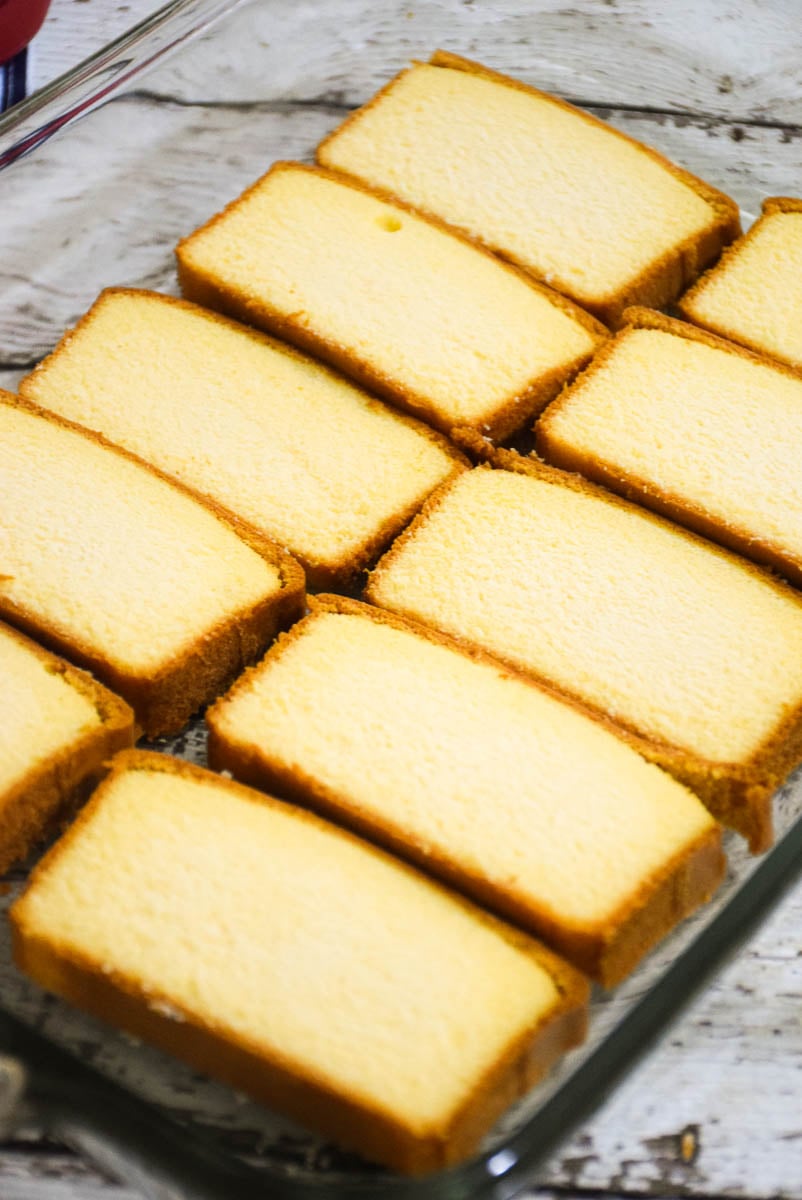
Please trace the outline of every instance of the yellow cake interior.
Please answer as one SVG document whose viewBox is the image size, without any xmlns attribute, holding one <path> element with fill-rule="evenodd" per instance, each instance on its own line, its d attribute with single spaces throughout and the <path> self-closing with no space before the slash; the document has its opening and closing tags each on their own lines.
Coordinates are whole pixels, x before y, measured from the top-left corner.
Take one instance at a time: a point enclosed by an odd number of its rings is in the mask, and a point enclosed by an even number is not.
<svg viewBox="0 0 802 1200">
<path fill-rule="evenodd" d="M 413 509 L 455 468 L 446 450 L 385 407 L 318 365 L 251 331 L 148 292 L 110 292 L 101 297 L 87 321 L 23 384 L 22 392 L 38 404 L 105 435 L 192 488 L 208 496 L 307 560 L 336 567 L 378 534 L 385 522 Z"/>
<path fill-rule="evenodd" d="M 523 937 L 508 937 L 442 889 L 345 834 L 275 802 L 233 794 L 209 775 L 201 782 L 161 771 L 130 770 L 116 777 L 77 834 L 50 860 L 14 912 L 29 938 L 45 938 L 62 955 L 92 962 L 97 970 L 132 982 L 157 1010 L 208 1024 L 219 1033 L 384 1112 L 422 1134 L 445 1122 L 512 1042 L 554 1009 L 559 992 Z"/>
<path fill-rule="evenodd" d="M 802 365 L 802 212 L 771 212 L 763 217 L 747 239 L 719 267 L 706 277 L 684 304 L 685 312 L 705 326 L 798 366 Z"/>
<path fill-rule="evenodd" d="M 505 471 L 479 469 L 462 476 L 431 515 L 378 569 L 369 586 L 369 599 L 469 639 L 554 682 L 643 733 L 722 763 L 746 760 L 802 698 L 797 666 L 802 659 L 802 604 L 794 594 L 756 576 L 740 562 L 629 507 L 548 481 Z"/>
<path fill-rule="evenodd" d="M 649 264 L 714 224 L 713 206 L 641 149 L 540 95 L 456 69 L 419 63 L 401 74 L 381 97 L 350 120 L 320 149 L 320 161 L 380 187 L 474 234 L 583 303 L 600 302 L 628 284 Z"/>
<path fill-rule="evenodd" d="M 633 901 L 652 876 L 714 826 L 712 819 L 693 795 L 590 719 L 538 689 L 489 664 L 475 662 L 450 648 L 361 615 L 322 611 L 307 620 L 300 635 L 286 642 L 215 708 L 211 718 L 216 732 L 235 746 L 291 770 L 302 763 L 304 773 L 342 799 L 342 811 L 369 816 L 398 831 L 407 842 L 458 862 L 464 870 L 508 889 L 567 924 L 592 929 L 611 922 L 619 908 Z"/>
<path fill-rule="evenodd" d="M 627 331 L 604 362 L 582 378 L 542 421 L 548 438 L 561 445 L 690 502 L 716 518 L 763 539 L 802 560 L 802 479 L 798 468 L 802 455 L 802 381 L 737 354 L 660 330 L 634 329 Z"/>
<path fill-rule="evenodd" d="M 101 717 L 92 701 L 7 629 L 0 625 L 0 699 L 2 703 L 3 719 L 0 723 L 0 795 L 8 791 L 30 771 L 90 731 L 101 727 Z"/>
<path fill-rule="evenodd" d="M 110 663 L 141 671 L 158 666 L 235 614 L 278 592 L 283 584 L 277 567 L 263 560 L 202 506 L 136 464 L 76 433 L 10 404 L 0 403 L 0 564 L 0 604 L 23 611 L 69 641 L 95 648 Z"/>
<path fill-rule="evenodd" d="M 414 395 L 429 398 L 446 425 L 486 420 L 543 374 L 569 364 L 592 351 L 595 339 L 586 328 L 509 269 L 428 223 L 373 196 L 306 169 L 285 164 L 271 172 L 223 215 L 183 243 L 178 255 L 190 269 L 215 279 L 247 300 L 264 304 L 280 315 L 290 316 L 351 356 L 369 364 Z"/>
</svg>

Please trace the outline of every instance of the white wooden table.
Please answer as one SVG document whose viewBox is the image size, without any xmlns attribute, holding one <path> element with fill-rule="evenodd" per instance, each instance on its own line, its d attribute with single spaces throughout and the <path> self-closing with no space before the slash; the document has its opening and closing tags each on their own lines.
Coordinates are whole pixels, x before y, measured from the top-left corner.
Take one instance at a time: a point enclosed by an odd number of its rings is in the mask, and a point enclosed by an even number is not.
<svg viewBox="0 0 802 1200">
<path fill-rule="evenodd" d="M 184 233 L 250 181 L 238 150 L 258 127 L 270 127 L 270 146 L 285 157 L 305 157 L 322 134 L 371 93 L 389 70 L 377 66 L 370 47 L 378 30 L 398 48 L 396 65 L 441 43 L 599 110 L 617 126 L 659 148 L 733 194 L 747 212 L 756 212 L 762 195 L 802 193 L 802 11 L 795 0 L 680 0 L 662 5 L 641 0 L 536 0 L 445 0 L 382 4 L 376 0 L 259 0 L 251 17 L 255 35 L 237 62 L 216 62 L 202 87 L 177 58 L 143 80 L 142 87 L 76 141 L 89 172 L 110 155 L 146 173 L 148 161 L 134 150 L 144 125 L 151 139 L 171 139 L 175 146 L 173 177 L 162 179 L 164 204 L 143 214 L 126 200 L 120 220 L 159 224 L 159 236 Z M 561 1152 L 532 1190 L 534 1194 L 774 1197 L 802 1200 L 802 886 L 655 1052 Z M 0 1147 L 1 1200 L 134 1200 L 132 1191 L 103 1177 L 72 1154 L 51 1145 L 31 1143 Z M 54 0 L 52 13 L 32 52 L 34 84 L 53 77 L 157 6 L 156 0 Z M 123 282 L 102 256 L 102 244 L 96 262 L 82 264 L 81 297 L 48 291 L 46 280 L 34 290 L 22 316 L 3 327 L 0 385 L 12 387 L 27 364 L 19 346 L 31 346 L 30 328 L 35 328 L 41 353 L 103 284 Z M 6 230 L 35 219 L 36 199 L 0 182 L 0 209 Z M 171 287 L 170 268 L 161 254 L 151 260 L 145 236 L 127 269 L 151 286 Z M 67 165 L 77 179 L 82 162 L 65 163 L 57 140 L 40 153 L 39 188 L 63 187 Z M 11 234 L 0 267 L 6 301 L 14 288 L 29 287 L 30 264 L 16 258 Z M 265 78 L 260 55 L 266 41 L 288 46 L 280 70 Z M 309 88 L 309 64 L 325 59 L 327 84 Z M 422 15 L 439 36 L 421 41 L 417 33 Z M 361 48 L 359 70 L 342 66 Z M 572 70 L 565 69 L 566 38 L 572 46 Z M 461 12 L 460 36 L 454 37 L 454 15 Z"/>
</svg>

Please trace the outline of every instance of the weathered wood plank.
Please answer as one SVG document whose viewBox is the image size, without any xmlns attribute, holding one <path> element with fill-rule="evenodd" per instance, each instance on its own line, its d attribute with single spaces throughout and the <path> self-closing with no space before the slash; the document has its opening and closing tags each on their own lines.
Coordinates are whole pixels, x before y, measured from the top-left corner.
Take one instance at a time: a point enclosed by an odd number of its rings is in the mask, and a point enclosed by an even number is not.
<svg viewBox="0 0 802 1200">
<path fill-rule="evenodd" d="M 411 58 L 426 58 L 437 45 L 473 57 L 558 94 L 596 103 L 706 113 L 730 119 L 802 124 L 802 27 L 795 7 L 781 0 L 720 0 L 714 5 L 685 0 L 659 5 L 647 0 L 544 0 L 523 4 L 515 0 L 411 0 L 407 3 L 376 4 L 369 0 L 317 0 L 315 4 L 273 0 L 250 5 L 223 25 L 205 53 L 196 46 L 191 55 L 175 59 L 157 76 L 159 89 L 187 98 L 251 101 L 255 99 L 308 100 L 328 99 L 349 105 L 361 103 Z"/>
<path fill-rule="evenodd" d="M 5 1149 L 0 1156 L 0 1196 L 5 1200 L 141 1200 L 139 1194 L 128 1188 L 104 1177 L 76 1156 L 50 1151 L 28 1153 Z"/>
<path fill-rule="evenodd" d="M 66 138 L 56 138 L 0 181 L 3 207 L 0 252 L 5 314 L 1 335 L 0 366 L 33 362 L 51 347 L 60 335 L 90 305 L 102 286 L 122 283 L 174 290 L 172 248 L 178 239 L 207 218 L 279 158 L 309 159 L 318 140 L 343 117 L 340 111 L 318 106 L 292 105 L 197 107 L 157 101 L 145 94 L 116 100 L 75 127 Z M 654 146 L 733 195 L 747 213 L 757 213 L 762 196 L 792 192 L 797 184 L 802 135 L 765 128 L 735 126 L 711 120 L 600 109 L 613 125 Z"/>
<path fill-rule="evenodd" d="M 85 0 L 53 0 L 45 24 L 32 43 L 29 64 L 29 83 L 31 90 L 43 86 L 103 47 L 162 6 L 163 0 L 104 0 L 100 3 L 92 3 Z"/>
</svg>

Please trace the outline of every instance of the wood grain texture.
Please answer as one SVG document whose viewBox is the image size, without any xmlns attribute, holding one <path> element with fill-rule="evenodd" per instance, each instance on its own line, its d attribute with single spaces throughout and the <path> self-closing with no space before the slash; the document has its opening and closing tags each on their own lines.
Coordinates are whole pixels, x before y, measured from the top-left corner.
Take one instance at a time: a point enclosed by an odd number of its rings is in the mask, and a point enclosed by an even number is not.
<svg viewBox="0 0 802 1200">
<path fill-rule="evenodd" d="M 280 157 L 310 159 L 315 143 L 407 60 L 442 45 L 591 106 L 615 126 L 648 142 L 731 194 L 753 215 L 763 195 L 799 192 L 802 137 L 802 24 L 794 0 L 718 0 L 706 5 L 687 0 L 660 6 L 648 0 L 409 0 L 378 5 L 364 0 L 256 0 L 216 33 L 147 76 L 139 93 L 110 104 L 0 178 L 0 296 L 0 386 L 12 386 L 109 283 L 176 289 L 170 247 Z M 802 884 L 749 946 L 655 1051 L 548 1167 L 530 1200 L 583 1194 L 682 1196 L 802 1199 Z M 3 1003 L 165 1108 L 221 1133 L 232 1145 L 254 1151 L 275 1121 L 230 1092 L 155 1054 L 67 1010 L 12 974 L 0 986 Z M 106 1180 L 67 1152 L 34 1141 L 0 1151 L 0 1198 L 13 1200 L 133 1200 L 134 1192 Z M 51 18 L 35 44 L 34 71 L 41 84 L 158 6 L 158 0 L 54 0 Z M 288 1156 L 306 1154 L 304 1137 L 283 1124 Z M 203 753 L 195 735 L 189 735 L 187 753 Z"/>
<path fill-rule="evenodd" d="M 314 101 L 324 100 L 350 106 L 362 102 L 412 58 L 427 58 L 436 45 L 472 57 L 560 95 L 596 104 L 702 113 L 729 119 L 802 125 L 802 68 L 799 13 L 793 0 L 675 0 L 662 6 L 647 0 L 419 0 L 378 4 L 368 0 L 271 0 L 270 4 L 255 0 L 221 30 L 219 46 L 236 45 L 236 53 L 221 59 L 214 45 L 168 64 L 154 79 L 154 86 L 182 99 Z"/>
<path fill-rule="evenodd" d="M 46 21 L 30 48 L 29 81 L 33 88 L 41 87 L 124 33 L 133 25 L 161 7 L 163 0 L 51 0 L 51 7 Z"/>
</svg>

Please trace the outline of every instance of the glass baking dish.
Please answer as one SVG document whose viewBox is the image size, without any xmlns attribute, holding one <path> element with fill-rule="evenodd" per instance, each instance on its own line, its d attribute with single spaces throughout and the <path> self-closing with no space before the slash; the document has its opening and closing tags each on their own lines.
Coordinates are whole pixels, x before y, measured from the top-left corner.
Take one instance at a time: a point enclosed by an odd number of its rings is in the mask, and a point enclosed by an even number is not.
<svg viewBox="0 0 802 1200">
<path fill-rule="evenodd" d="M 567 35 L 560 50 L 564 83 L 538 75 L 535 20 L 521 11 L 484 26 L 485 44 L 472 5 L 386 5 L 367 30 L 359 18 L 368 8 L 361 0 L 308 5 L 287 0 L 239 4 L 215 0 L 176 0 L 0 120 L 3 280 L 0 385 L 11 388 L 87 308 L 104 285 L 131 285 L 176 292 L 172 246 L 280 158 L 311 159 L 317 141 L 412 56 L 425 57 L 440 43 L 580 101 L 577 45 Z M 422 1198 L 507 1197 L 515 1193 L 673 1019 L 690 996 L 747 935 L 798 872 L 802 858 L 802 777 L 794 777 L 775 799 L 777 846 L 760 860 L 751 858 L 737 838 L 726 835 L 729 876 L 712 902 L 669 936 L 618 990 L 594 993 L 589 1040 L 501 1120 L 473 1162 L 425 1179 L 409 1181 L 380 1172 L 184 1067 L 46 996 L 15 972 L 3 924 L 0 957 L 0 1134 L 32 1124 L 83 1150 L 151 1195 L 230 1197 L 418 1197 Z M 650 124 L 651 142 L 727 191 L 732 189 L 718 162 L 682 153 L 674 126 Z M 156 747 L 205 764 L 205 727 L 199 718 L 183 734 Z M 619 110 L 602 114 L 638 137 L 637 120 Z M 26 872 L 13 871 L 6 884 L 5 906 L 18 894 Z M 747 179 L 738 200 L 756 212 L 756 195 Z M 640 107 L 655 105 L 661 98 L 643 94 Z"/>
</svg>

